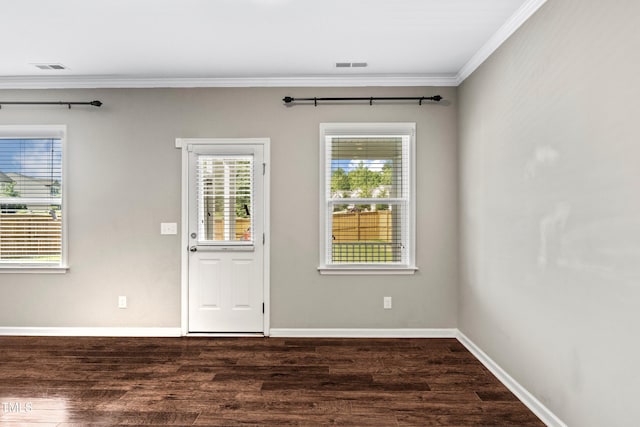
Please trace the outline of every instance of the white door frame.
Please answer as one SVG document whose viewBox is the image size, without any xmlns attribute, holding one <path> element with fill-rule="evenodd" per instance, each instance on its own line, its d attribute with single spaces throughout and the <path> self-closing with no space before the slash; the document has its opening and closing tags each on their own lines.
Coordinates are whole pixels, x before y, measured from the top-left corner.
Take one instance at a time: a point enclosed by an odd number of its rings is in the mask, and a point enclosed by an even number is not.
<svg viewBox="0 0 640 427">
<path fill-rule="evenodd" d="M 189 220 L 188 210 L 189 204 L 189 195 L 188 188 L 189 182 L 188 169 L 189 163 L 188 146 L 196 144 L 201 145 L 262 145 L 264 149 L 264 228 L 265 242 L 264 246 L 263 279 L 264 310 L 263 323 L 263 336 L 270 336 L 270 198 L 270 138 L 177 138 L 174 146 L 182 150 L 182 193 L 181 200 L 182 206 L 181 211 L 182 215 L 181 222 L 181 334 L 184 336 L 189 334 L 189 309 L 188 302 L 189 268 L 188 246 Z M 235 334 L 209 334 L 228 336 Z"/>
</svg>

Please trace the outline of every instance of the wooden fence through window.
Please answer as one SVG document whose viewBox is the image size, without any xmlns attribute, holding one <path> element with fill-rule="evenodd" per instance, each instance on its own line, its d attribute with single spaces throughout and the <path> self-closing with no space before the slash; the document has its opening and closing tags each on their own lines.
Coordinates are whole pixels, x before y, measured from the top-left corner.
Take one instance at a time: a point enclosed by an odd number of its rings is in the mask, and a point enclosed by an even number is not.
<svg viewBox="0 0 640 427">
<path fill-rule="evenodd" d="M 0 260 L 7 261 L 13 260 L 18 261 L 54 261 L 60 259 L 62 247 L 62 222 L 59 216 L 54 219 L 51 215 L 41 214 L 1 213 L 0 218 Z"/>
<path fill-rule="evenodd" d="M 371 241 L 388 242 L 392 242 L 392 231 L 393 227 L 392 220 L 392 212 L 387 210 L 381 210 L 370 212 L 346 212 L 334 213 L 332 217 L 333 226 L 332 229 L 332 238 L 334 243 Z"/>
</svg>

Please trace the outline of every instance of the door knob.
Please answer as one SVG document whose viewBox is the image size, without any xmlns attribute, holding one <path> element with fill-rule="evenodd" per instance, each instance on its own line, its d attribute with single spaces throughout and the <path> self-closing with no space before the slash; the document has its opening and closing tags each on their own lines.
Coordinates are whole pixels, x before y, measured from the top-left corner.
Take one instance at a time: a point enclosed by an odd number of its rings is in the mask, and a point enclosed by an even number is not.
<svg viewBox="0 0 640 427">
<path fill-rule="evenodd" d="M 190 252 L 197 252 L 198 248 L 197 250 L 197 246 L 191 246 L 189 249 Z"/>
</svg>

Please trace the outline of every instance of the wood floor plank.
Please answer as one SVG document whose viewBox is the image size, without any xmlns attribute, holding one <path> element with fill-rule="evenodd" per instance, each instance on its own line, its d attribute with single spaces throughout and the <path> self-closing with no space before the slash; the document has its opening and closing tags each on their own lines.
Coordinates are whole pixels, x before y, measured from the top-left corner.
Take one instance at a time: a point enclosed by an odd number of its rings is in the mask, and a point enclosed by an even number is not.
<svg viewBox="0 0 640 427">
<path fill-rule="evenodd" d="M 194 425 L 221 426 L 248 425 L 303 425 L 307 426 L 324 425 L 374 426 L 394 426 L 398 425 L 395 415 L 389 414 L 377 414 L 367 415 L 367 414 L 355 416 L 350 414 L 309 414 L 305 413 L 301 414 L 288 412 L 265 412 L 263 411 L 255 412 L 238 411 L 238 412 L 225 414 L 213 413 L 204 413 L 199 416 Z"/>
<path fill-rule="evenodd" d="M 40 426 L 183 425 L 297 425 L 419 426 L 439 425 L 456 426 L 539 426 L 544 425 L 477 360 L 455 339 L 331 339 L 209 338 L 0 337 L 0 425 Z M 9 412 L 5 408 L 16 408 L 30 402 L 30 412 Z"/>
</svg>

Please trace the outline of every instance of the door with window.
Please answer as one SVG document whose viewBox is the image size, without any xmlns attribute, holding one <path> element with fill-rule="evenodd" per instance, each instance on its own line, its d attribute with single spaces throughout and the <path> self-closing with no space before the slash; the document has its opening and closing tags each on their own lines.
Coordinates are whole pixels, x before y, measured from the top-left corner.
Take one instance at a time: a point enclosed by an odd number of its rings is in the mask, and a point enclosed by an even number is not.
<svg viewBox="0 0 640 427">
<path fill-rule="evenodd" d="M 264 283 L 265 271 L 264 248 L 265 213 L 264 146 L 260 144 L 217 144 L 195 144 L 187 146 L 188 154 L 188 286 L 188 331 L 192 333 L 243 333 L 264 332 Z"/>
</svg>

